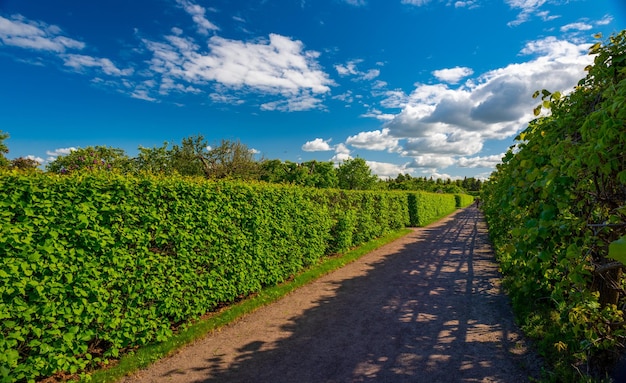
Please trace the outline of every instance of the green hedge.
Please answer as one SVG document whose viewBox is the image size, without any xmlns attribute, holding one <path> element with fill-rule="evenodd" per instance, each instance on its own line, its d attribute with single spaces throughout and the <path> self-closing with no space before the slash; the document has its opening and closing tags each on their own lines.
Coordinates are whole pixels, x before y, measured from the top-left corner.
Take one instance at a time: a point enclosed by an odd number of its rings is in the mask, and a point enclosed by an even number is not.
<svg viewBox="0 0 626 383">
<path fill-rule="evenodd" d="M 455 194 L 456 207 L 458 208 L 462 208 L 466 207 L 470 205 L 474 202 L 475 198 L 474 196 L 465 194 Z"/>
<path fill-rule="evenodd" d="M 92 173 L 66 176 L 4 172 L 0 177 L 0 382 L 34 380 L 60 371 L 72 373 L 116 356 L 125 349 L 167 339 L 176 327 L 213 309 L 217 306 L 258 291 L 264 286 L 279 283 L 322 257 L 357 245 L 409 224 L 406 193 L 366 192 L 312 189 L 287 186 L 163 178 L 130 178 L 117 175 Z"/>
<path fill-rule="evenodd" d="M 410 226 L 425 226 L 433 222 L 442 217 L 454 212 L 457 208 L 457 198 L 452 194 L 433 193 L 421 192 L 407 192 L 409 214 L 410 218 Z"/>
</svg>

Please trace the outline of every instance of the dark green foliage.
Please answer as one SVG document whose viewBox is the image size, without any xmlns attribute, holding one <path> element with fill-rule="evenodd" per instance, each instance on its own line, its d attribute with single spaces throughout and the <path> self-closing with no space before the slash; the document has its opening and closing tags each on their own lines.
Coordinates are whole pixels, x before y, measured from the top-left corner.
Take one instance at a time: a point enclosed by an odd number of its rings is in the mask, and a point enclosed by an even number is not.
<svg viewBox="0 0 626 383">
<path fill-rule="evenodd" d="M 337 169 L 338 185 L 340 189 L 355 190 L 372 190 L 378 181 L 378 177 L 372 174 L 371 170 L 364 159 L 360 158 L 355 158 L 344 161 Z"/>
<path fill-rule="evenodd" d="M 623 314 L 625 285 L 622 275 L 622 265 L 607 257 L 609 244 L 626 234 L 626 161 L 624 155 L 626 141 L 626 31 L 610 38 L 607 45 L 595 44 L 590 50 L 595 56 L 594 65 L 587 68 L 589 73 L 567 97 L 544 90 L 534 96 L 543 98 L 535 113 L 543 107 L 551 109 L 551 116 L 535 119 L 517 139 L 517 145 L 509 151 L 483 190 L 484 208 L 490 227 L 490 234 L 506 277 L 505 282 L 524 330 L 536 338 L 541 350 L 553 364 L 559 381 L 578 381 L 591 374 L 603 375 L 603 371 L 626 339 Z"/>
<path fill-rule="evenodd" d="M 301 163 L 296 163 L 289 161 L 282 162 L 276 159 L 274 160 L 266 160 L 260 163 L 260 179 L 267 182 L 278 183 L 284 183 L 301 186 L 306 186 L 320 188 L 336 188 L 338 184 L 337 172 L 333 162 L 329 162 L 309 161 Z"/>
<path fill-rule="evenodd" d="M 388 190 L 426 191 L 431 192 L 458 193 L 462 194 L 469 193 L 477 193 L 480 189 L 482 185 L 482 181 L 474 178 L 466 178 L 453 181 L 449 179 L 444 180 L 421 177 L 413 177 L 408 174 L 399 174 L 396 178 L 385 181 L 386 186 Z"/>
<path fill-rule="evenodd" d="M 9 166 L 10 164 L 9 160 L 5 157 L 5 154 L 9 152 L 8 146 L 4 143 L 5 140 L 9 138 L 9 134 L 4 132 L 0 129 L 0 168 L 5 168 Z"/>
</svg>

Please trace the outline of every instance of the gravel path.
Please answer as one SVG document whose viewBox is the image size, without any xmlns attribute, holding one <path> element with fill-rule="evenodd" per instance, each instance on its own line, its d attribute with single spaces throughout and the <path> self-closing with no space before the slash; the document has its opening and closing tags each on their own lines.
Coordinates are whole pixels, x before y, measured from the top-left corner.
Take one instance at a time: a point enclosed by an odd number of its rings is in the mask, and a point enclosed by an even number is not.
<svg viewBox="0 0 626 383">
<path fill-rule="evenodd" d="M 414 229 L 412 233 L 371 253 L 356 261 L 217 331 L 130 377 L 123 382 L 252 382 L 256 383 L 359 382 L 527 382 L 529 376 L 538 377 L 541 361 L 528 347 L 514 321 L 508 299 L 501 291 L 499 274 L 488 239 L 487 229 L 480 210 L 469 206 L 425 228 Z"/>
</svg>

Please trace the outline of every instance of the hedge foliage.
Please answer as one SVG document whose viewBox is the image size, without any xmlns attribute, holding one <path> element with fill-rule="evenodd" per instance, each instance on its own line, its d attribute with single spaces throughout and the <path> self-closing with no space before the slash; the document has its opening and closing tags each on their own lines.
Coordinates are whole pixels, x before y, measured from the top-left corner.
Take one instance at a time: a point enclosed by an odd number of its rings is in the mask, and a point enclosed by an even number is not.
<svg viewBox="0 0 626 383">
<path fill-rule="evenodd" d="M 409 222 L 411 226 L 425 226 L 435 221 L 439 218 L 451 213 L 459 207 L 464 207 L 460 204 L 474 198 L 467 196 L 469 198 L 461 201 L 460 196 L 457 203 L 457 197 L 453 194 L 434 193 L 422 192 L 407 192 L 409 214 L 410 218 Z"/>
<path fill-rule="evenodd" d="M 626 144 L 626 30 L 604 43 L 599 42 L 590 48 L 595 63 L 586 68 L 588 74 L 573 91 L 565 96 L 545 90 L 535 94 L 543 100 L 536 110 L 538 115 L 542 107 L 550 108 L 550 114 L 530 122 L 483 189 L 484 207 L 490 233 L 505 279 L 505 283 L 523 330 L 536 339 L 540 350 L 553 366 L 552 381 L 587 381 L 592 377 L 602 379 L 613 361 L 623 350 L 626 339 L 626 319 L 624 315 L 626 280 L 623 275 L 624 264 L 615 261 L 610 254 L 611 244 L 626 235 L 626 163 L 624 155 Z"/>
<path fill-rule="evenodd" d="M 21 174 L 15 171 L 0 173 L 0 371 L 0 382 L 31 381 L 60 372 L 75 373 L 119 355 L 124 350 L 171 337 L 176 327 L 223 304 L 258 291 L 264 286 L 279 283 L 325 256 L 348 249 L 407 225 L 420 225 L 451 212 L 455 206 L 453 195 L 390 192 L 346 191 L 236 182 L 215 182 L 194 179 L 146 177 L 135 178 L 108 173 L 80 173 L 64 176 L 45 174 Z M 407 201 L 413 197 L 413 211 L 410 216 Z M 423 204 L 441 204 L 435 208 Z"/>
</svg>

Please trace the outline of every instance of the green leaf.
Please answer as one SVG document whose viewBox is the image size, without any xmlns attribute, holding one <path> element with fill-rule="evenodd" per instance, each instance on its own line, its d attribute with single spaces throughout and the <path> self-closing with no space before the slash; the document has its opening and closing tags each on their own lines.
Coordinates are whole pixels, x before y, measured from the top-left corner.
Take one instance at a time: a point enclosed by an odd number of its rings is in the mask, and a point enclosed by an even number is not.
<svg viewBox="0 0 626 383">
<path fill-rule="evenodd" d="M 608 256 L 610 258 L 618 261 L 626 265 L 626 235 L 610 243 L 609 247 Z"/>
</svg>

